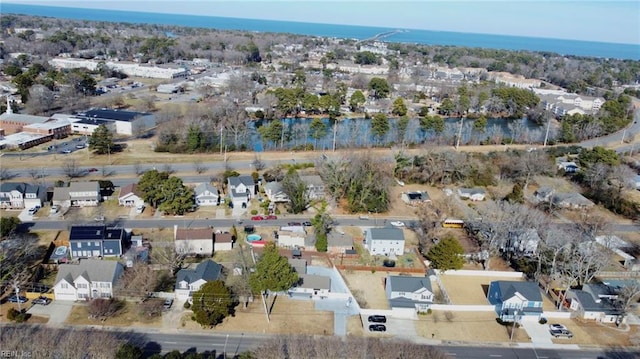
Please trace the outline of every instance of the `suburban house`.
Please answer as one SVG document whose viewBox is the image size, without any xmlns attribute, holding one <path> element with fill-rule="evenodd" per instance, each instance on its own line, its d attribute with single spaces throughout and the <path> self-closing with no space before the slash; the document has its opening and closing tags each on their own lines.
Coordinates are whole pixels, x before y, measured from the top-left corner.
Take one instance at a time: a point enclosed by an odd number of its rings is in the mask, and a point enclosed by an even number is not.
<svg viewBox="0 0 640 359">
<path fill-rule="evenodd" d="M 461 188 L 457 190 L 459 197 L 463 199 L 467 199 L 473 201 L 482 201 L 485 199 L 486 193 L 484 189 L 478 188 Z"/>
<path fill-rule="evenodd" d="M 401 195 L 401 199 L 406 203 L 413 206 L 416 206 L 431 202 L 431 199 L 426 191 L 415 191 L 411 192 L 403 192 Z"/>
<path fill-rule="evenodd" d="M 305 238 L 307 237 L 306 232 L 302 231 L 288 230 L 284 230 L 281 228 L 277 233 L 275 237 L 278 246 L 282 247 L 291 248 L 297 248 L 305 246 Z"/>
<path fill-rule="evenodd" d="M 595 320 L 599 322 L 614 323 L 621 319 L 622 313 L 615 305 L 614 300 L 607 298 L 601 298 L 588 287 L 585 290 L 571 289 L 567 291 L 566 298 L 565 298 L 569 303 L 569 309 L 575 312 L 580 318 L 588 320 Z"/>
<path fill-rule="evenodd" d="M 177 253 L 192 255 L 197 255 L 212 256 L 214 251 L 214 230 L 211 228 L 179 228 L 176 224 L 174 227 L 174 239 L 175 249 Z"/>
<path fill-rule="evenodd" d="M 214 186 L 209 183 L 201 183 L 194 188 L 195 200 L 195 204 L 199 206 L 215 206 L 219 205 L 220 201 L 220 195 L 218 189 Z"/>
<path fill-rule="evenodd" d="M 100 200 L 100 191 L 99 184 L 96 180 L 91 182 L 70 182 L 69 187 L 55 187 L 54 190 L 52 201 L 54 205 L 59 205 L 63 207 L 78 206 L 76 207 L 97 206 Z"/>
<path fill-rule="evenodd" d="M 372 255 L 400 255 L 404 254 L 404 235 L 402 230 L 398 228 L 370 228 L 365 231 L 365 246 Z"/>
<path fill-rule="evenodd" d="M 274 203 L 285 203 L 290 201 L 288 195 L 283 191 L 283 187 L 281 182 L 272 181 L 264 185 L 265 194 L 270 201 Z"/>
<path fill-rule="evenodd" d="M 348 250 L 354 249 L 353 237 L 345 232 L 339 233 L 333 230 L 327 234 L 327 240 L 328 244 L 327 251 L 334 254 L 344 253 Z"/>
<path fill-rule="evenodd" d="M 199 290 L 201 286 L 210 281 L 221 280 L 222 278 L 222 266 L 212 260 L 208 259 L 200 263 L 193 269 L 182 269 L 177 272 L 176 277 L 175 293 L 178 300 L 185 301 L 192 299 L 192 293 Z"/>
<path fill-rule="evenodd" d="M 4 182 L 0 184 L 0 208 L 9 209 L 13 209 L 32 208 L 36 206 L 42 206 L 42 201 L 46 193 L 41 187 L 25 183 L 13 182 Z"/>
<path fill-rule="evenodd" d="M 53 288 L 55 299 L 69 301 L 88 300 L 94 298 L 109 298 L 113 297 L 113 288 L 125 269 L 122 264 L 116 261 L 105 260 L 85 259 L 76 264 L 59 264 L 58 271 Z"/>
<path fill-rule="evenodd" d="M 216 232 L 214 235 L 214 247 L 213 249 L 214 253 L 220 251 L 232 250 L 234 243 L 234 239 L 233 235 L 227 232 L 221 233 Z"/>
<path fill-rule="evenodd" d="M 121 188 L 119 198 L 118 196 L 119 205 L 127 207 L 138 207 L 144 205 L 144 200 L 141 193 L 137 190 L 137 183 L 131 183 Z"/>
<path fill-rule="evenodd" d="M 579 193 L 575 192 L 568 193 L 557 193 L 551 196 L 551 203 L 556 206 L 560 208 L 573 209 L 585 209 L 593 207 L 594 203 Z"/>
<path fill-rule="evenodd" d="M 413 316 L 417 313 L 426 312 L 433 303 L 434 295 L 429 277 L 395 276 L 389 276 L 386 277 L 385 290 L 386 296 L 390 306 L 394 312 L 403 313 L 407 316 Z"/>
<path fill-rule="evenodd" d="M 126 232 L 121 228 L 109 228 L 104 225 L 73 225 L 70 230 L 69 239 L 72 258 L 107 257 L 117 257 L 123 255 L 127 243 Z"/>
<path fill-rule="evenodd" d="M 315 200 L 324 198 L 325 194 L 325 185 L 320 176 L 316 175 L 306 175 L 304 176 L 300 176 L 301 181 L 306 184 L 306 192 L 307 198 L 311 200 Z"/>
<path fill-rule="evenodd" d="M 613 252 L 622 259 L 620 261 L 627 270 L 634 271 L 640 271 L 640 266 L 636 257 L 638 253 L 634 245 L 614 235 L 607 235 L 605 236 L 596 236 L 595 240 L 599 244 Z"/>
<path fill-rule="evenodd" d="M 535 229 L 531 229 L 525 230 L 520 230 L 510 231 L 507 236 L 507 241 L 504 248 L 502 248 L 503 252 L 511 253 L 517 255 L 534 255 L 537 253 L 537 249 L 541 239 Z"/>
<path fill-rule="evenodd" d="M 253 177 L 248 175 L 244 175 L 240 176 L 228 177 L 228 192 L 231 198 L 232 204 L 234 208 L 246 208 L 249 202 L 257 192 L 257 186 L 254 181 Z"/>
<path fill-rule="evenodd" d="M 295 286 L 289 289 L 289 296 L 298 295 L 303 295 L 311 297 L 326 297 L 330 293 L 331 287 L 331 283 L 330 278 L 326 276 L 306 274 L 300 274 L 298 283 Z"/>
<path fill-rule="evenodd" d="M 490 304 L 495 306 L 496 312 L 501 320 L 507 322 L 511 322 L 516 321 L 523 316 L 540 316 L 542 313 L 542 296 L 539 288 L 536 283 L 532 282 L 510 281 L 492 281 L 490 284 L 487 297 Z"/>
</svg>

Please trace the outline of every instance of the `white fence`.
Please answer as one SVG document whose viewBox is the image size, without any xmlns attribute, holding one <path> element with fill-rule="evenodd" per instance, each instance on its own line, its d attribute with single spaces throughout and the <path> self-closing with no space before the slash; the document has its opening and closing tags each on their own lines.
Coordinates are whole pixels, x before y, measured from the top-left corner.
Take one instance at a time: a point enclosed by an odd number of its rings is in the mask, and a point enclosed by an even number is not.
<svg viewBox="0 0 640 359">
<path fill-rule="evenodd" d="M 567 319 L 571 318 L 572 314 L 572 312 L 563 312 L 553 311 L 551 312 L 543 312 L 541 316 L 545 318 Z"/>
<path fill-rule="evenodd" d="M 499 271 L 492 271 L 470 270 L 448 270 L 444 272 L 440 271 L 436 269 L 434 271 L 439 275 L 473 276 L 492 277 L 498 277 L 523 278 L 523 272 Z"/>
</svg>

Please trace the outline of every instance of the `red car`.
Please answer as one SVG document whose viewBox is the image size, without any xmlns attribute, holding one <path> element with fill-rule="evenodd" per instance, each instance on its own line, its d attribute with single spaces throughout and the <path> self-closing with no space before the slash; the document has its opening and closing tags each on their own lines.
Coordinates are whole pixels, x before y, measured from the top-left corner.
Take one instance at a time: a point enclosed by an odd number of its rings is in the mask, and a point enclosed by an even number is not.
<svg viewBox="0 0 640 359">
<path fill-rule="evenodd" d="M 277 216 L 275 215 L 270 215 L 266 216 L 266 219 L 269 220 L 276 220 L 277 218 Z"/>
<path fill-rule="evenodd" d="M 266 218 L 264 216 L 260 215 L 255 215 L 257 216 L 253 216 L 252 215 L 251 220 L 258 221 L 265 220 Z"/>
</svg>

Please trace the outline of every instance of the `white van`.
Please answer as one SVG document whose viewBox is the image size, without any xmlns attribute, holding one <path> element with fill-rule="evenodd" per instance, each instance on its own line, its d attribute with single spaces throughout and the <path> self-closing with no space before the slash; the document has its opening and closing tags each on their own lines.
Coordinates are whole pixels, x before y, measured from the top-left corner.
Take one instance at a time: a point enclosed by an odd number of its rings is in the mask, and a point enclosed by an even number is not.
<svg viewBox="0 0 640 359">
<path fill-rule="evenodd" d="M 143 205 L 138 205 L 136 208 L 136 213 L 140 214 L 144 212 L 145 206 Z"/>
</svg>

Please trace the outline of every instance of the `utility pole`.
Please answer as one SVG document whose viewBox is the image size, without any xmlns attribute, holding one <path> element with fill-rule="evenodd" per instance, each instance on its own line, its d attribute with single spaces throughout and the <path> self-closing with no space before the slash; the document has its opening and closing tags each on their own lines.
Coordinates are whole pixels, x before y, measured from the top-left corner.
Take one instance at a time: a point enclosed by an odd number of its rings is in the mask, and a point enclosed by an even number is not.
<svg viewBox="0 0 640 359">
<path fill-rule="evenodd" d="M 544 140 L 543 147 L 546 147 L 550 130 L 551 117 L 549 117 Z"/>
<path fill-rule="evenodd" d="M 220 130 L 220 155 L 222 155 L 223 151 L 223 128 L 221 125 Z"/>
<path fill-rule="evenodd" d="M 514 320 L 512 329 L 510 337 L 510 341 L 513 341 L 513 338 L 517 322 L 517 320 L 518 310 L 515 310 L 514 313 Z"/>
<path fill-rule="evenodd" d="M 334 153 L 336 149 L 336 144 L 337 126 L 337 119 L 334 123 L 333 144 L 332 149 Z"/>
<path fill-rule="evenodd" d="M 464 117 L 461 117 L 460 125 L 458 133 L 456 142 L 455 149 L 458 150 L 460 142 L 460 137 L 461 139 L 463 125 L 464 121 Z"/>
<path fill-rule="evenodd" d="M 223 353 L 224 357 L 224 359 L 228 358 L 227 357 L 226 353 L 227 343 L 229 338 L 229 334 L 227 334 L 226 337 L 224 347 Z"/>
</svg>

